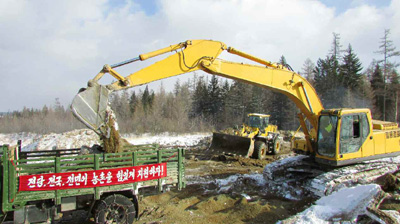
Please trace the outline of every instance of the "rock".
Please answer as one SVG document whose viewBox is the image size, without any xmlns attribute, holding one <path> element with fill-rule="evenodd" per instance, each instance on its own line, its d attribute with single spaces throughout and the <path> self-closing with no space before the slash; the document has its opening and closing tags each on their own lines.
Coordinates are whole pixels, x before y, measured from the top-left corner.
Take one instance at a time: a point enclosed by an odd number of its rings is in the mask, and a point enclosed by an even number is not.
<svg viewBox="0 0 400 224">
<path fill-rule="evenodd" d="M 400 182 L 398 178 L 394 175 L 390 173 L 384 175 L 384 184 L 382 185 L 382 189 L 387 192 L 388 191 L 394 191 L 399 189 L 400 187 Z"/>
<path fill-rule="evenodd" d="M 395 224 L 398 223 L 395 217 L 394 217 L 389 213 L 387 213 L 381 210 L 380 209 L 367 207 L 367 215 L 375 221 L 376 221 L 379 223 L 391 224 Z"/>
<path fill-rule="evenodd" d="M 218 157 L 219 161 L 227 161 L 227 159 L 225 155 L 219 155 Z"/>
<path fill-rule="evenodd" d="M 79 153 L 80 155 L 97 154 L 103 153 L 103 150 L 101 146 L 96 144 L 95 144 L 91 147 L 85 146 L 85 145 L 81 147 L 81 149 Z"/>
</svg>

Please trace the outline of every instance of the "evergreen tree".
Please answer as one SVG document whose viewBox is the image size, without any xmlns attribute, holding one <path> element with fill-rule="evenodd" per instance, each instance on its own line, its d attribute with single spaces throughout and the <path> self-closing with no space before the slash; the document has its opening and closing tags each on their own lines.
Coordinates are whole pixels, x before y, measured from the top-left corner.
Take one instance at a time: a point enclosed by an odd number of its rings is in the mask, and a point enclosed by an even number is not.
<svg viewBox="0 0 400 224">
<path fill-rule="evenodd" d="M 228 94 L 227 100 L 226 103 L 226 107 L 228 112 L 229 122 L 228 126 L 233 126 L 241 123 L 245 121 L 246 115 L 249 111 L 248 110 L 249 96 L 251 96 L 251 90 L 252 86 L 248 84 L 241 82 L 235 80 L 232 85 Z"/>
<path fill-rule="evenodd" d="M 285 57 L 284 56 L 283 54 L 280 58 L 278 63 L 285 67 L 288 67 L 287 61 Z"/>
<path fill-rule="evenodd" d="M 200 117 L 205 117 L 205 116 L 207 112 L 207 107 L 208 93 L 207 86 L 204 80 L 204 77 L 199 77 L 195 86 L 195 89 L 193 94 L 192 101 L 191 118 Z"/>
<path fill-rule="evenodd" d="M 383 119 L 383 118 L 384 108 L 383 110 L 384 104 L 383 105 L 384 99 L 384 80 L 383 76 L 382 71 L 380 68 L 379 64 L 376 64 L 374 71 L 371 78 L 371 87 L 373 91 L 373 96 L 374 106 L 373 110 L 374 118 L 379 119 Z"/>
<path fill-rule="evenodd" d="M 296 129 L 295 125 L 297 124 L 297 120 L 296 115 L 298 110 L 294 103 L 285 95 L 281 93 L 273 92 L 272 94 L 272 98 L 269 110 L 262 113 L 269 113 L 271 116 L 271 122 L 279 126 L 277 127 L 281 130 Z M 287 66 L 287 62 L 284 56 L 281 56 L 279 63 L 280 64 Z"/>
<path fill-rule="evenodd" d="M 178 78 L 174 85 L 174 95 L 177 96 L 179 95 L 180 87 L 180 82 Z"/>
<path fill-rule="evenodd" d="M 44 105 L 42 109 L 42 113 L 44 116 L 48 115 L 49 111 L 48 107 L 45 105 Z"/>
<path fill-rule="evenodd" d="M 131 114 L 133 115 L 135 112 L 138 101 L 138 99 L 136 95 L 135 91 L 133 91 L 129 99 L 129 106 Z"/>
<path fill-rule="evenodd" d="M 267 113 L 262 110 L 263 107 L 262 102 L 263 104 L 262 97 L 262 90 L 264 90 L 260 87 L 253 85 L 251 89 L 251 97 L 250 101 L 248 105 L 247 111 L 249 111 L 252 113 Z"/>
<path fill-rule="evenodd" d="M 222 112 L 219 117 L 218 120 L 220 121 L 218 126 L 217 129 L 222 129 L 226 127 L 228 127 L 229 121 L 228 111 L 227 104 L 228 99 L 229 95 L 230 89 L 231 88 L 229 83 L 228 80 L 225 79 L 225 81 L 222 87 L 221 88 L 221 95 L 222 103 L 221 108 L 222 106 Z"/>
<path fill-rule="evenodd" d="M 399 114 L 398 110 L 399 106 L 399 93 L 400 87 L 399 78 L 399 74 L 394 70 L 392 70 L 390 76 L 390 82 L 388 85 L 388 95 L 386 104 L 387 108 L 387 117 L 391 120 L 397 123 Z"/>
<path fill-rule="evenodd" d="M 208 115 L 210 119 L 214 122 L 216 122 L 217 117 L 220 112 L 222 112 L 222 97 L 218 79 L 215 75 L 213 75 L 208 86 L 208 101 L 207 99 L 208 105 L 207 104 L 208 110 Z"/>
<path fill-rule="evenodd" d="M 358 93 L 362 84 L 362 73 L 361 75 L 362 66 L 360 61 L 356 54 L 354 52 L 350 44 L 349 44 L 348 48 L 345 53 L 343 57 L 343 62 L 340 66 L 340 77 L 339 77 L 344 87 L 349 89 L 355 93 Z"/>
<path fill-rule="evenodd" d="M 339 42 L 340 38 L 338 34 L 334 33 L 334 38 L 331 53 L 324 59 L 318 59 L 317 64 L 314 70 L 314 86 L 324 106 L 327 108 L 343 107 L 344 101 L 346 90 L 342 83 L 340 76 L 340 66 L 338 58 L 340 58 L 341 46 Z"/>
<path fill-rule="evenodd" d="M 154 92 L 150 93 L 150 92 L 147 85 L 143 93 L 141 101 L 143 106 L 144 112 L 146 113 L 150 110 L 151 110 L 152 105 L 154 98 Z"/>
</svg>

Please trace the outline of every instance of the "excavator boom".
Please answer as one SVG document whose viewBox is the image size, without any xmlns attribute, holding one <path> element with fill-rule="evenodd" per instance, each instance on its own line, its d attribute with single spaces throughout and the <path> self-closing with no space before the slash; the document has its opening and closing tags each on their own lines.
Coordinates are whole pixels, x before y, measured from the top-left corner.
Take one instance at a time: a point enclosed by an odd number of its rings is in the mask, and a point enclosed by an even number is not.
<svg viewBox="0 0 400 224">
<path fill-rule="evenodd" d="M 142 85 L 148 83 L 158 80 L 198 70 L 202 70 L 208 73 L 241 81 L 267 88 L 283 93 L 293 100 L 314 127 L 317 127 L 318 114 L 323 108 L 321 103 L 313 87 L 301 76 L 281 65 L 272 63 L 227 46 L 223 42 L 208 40 L 189 40 L 178 44 L 145 54 L 142 54 L 135 58 L 111 66 L 105 65 L 102 70 L 98 73 L 94 79 L 89 81 L 87 89 L 79 93 L 74 99 L 71 107 L 74 114 L 84 123 L 90 128 L 103 135 L 107 135 L 107 130 L 104 130 L 107 111 L 108 96 L 111 92 Z M 166 58 L 125 77 L 117 73 L 114 68 L 137 61 L 142 61 L 169 52 L 176 52 Z M 260 66 L 224 61 L 217 58 L 223 50 L 228 52 L 261 64 Z M 97 83 L 105 73 L 109 73 L 118 80 L 108 86 L 102 86 Z"/>
<path fill-rule="evenodd" d="M 161 79 L 199 70 L 201 61 L 204 60 L 213 61 L 224 50 L 226 50 L 226 45 L 221 42 L 204 40 L 189 40 L 181 43 L 148 53 L 139 55 L 138 57 L 121 62 L 110 66 L 106 64 L 103 68 L 94 78 L 88 82 L 88 88 L 80 90 L 73 100 L 71 107 L 73 114 L 88 127 L 100 135 L 106 137 L 110 134 L 107 126 L 107 114 L 111 112 L 108 104 L 109 96 L 112 92 L 141 85 Z M 139 71 L 124 77 L 113 69 L 133 62 L 146 60 L 168 52 L 176 52 L 165 59 L 158 62 Z M 106 73 L 109 73 L 118 80 L 112 84 L 104 86 L 97 83 Z"/>
<path fill-rule="evenodd" d="M 305 135 L 307 148 L 306 153 L 310 153 L 315 156 L 316 161 L 335 166 L 339 166 L 377 158 L 400 155 L 400 147 L 398 143 L 400 139 L 400 130 L 396 125 L 386 122 L 372 122 L 370 109 L 333 109 L 325 110 L 315 90 L 307 80 L 287 67 L 264 60 L 227 46 L 223 42 L 208 40 L 189 40 L 130 59 L 110 66 L 106 64 L 101 71 L 88 83 L 88 87 L 79 92 L 72 102 L 72 111 L 81 121 L 101 135 L 103 139 L 113 138 L 116 129 L 110 129 L 110 124 L 114 124 L 113 117 L 113 112 L 108 105 L 108 97 L 111 92 L 142 85 L 154 81 L 182 74 L 199 70 L 212 74 L 248 83 L 282 93 L 291 99 L 300 110 L 299 117 L 302 129 Z M 127 76 L 120 75 L 114 68 L 138 61 L 142 61 L 169 52 L 173 52 L 170 56 Z M 258 63 L 254 65 L 225 61 L 217 58 L 224 51 Z M 103 86 L 97 83 L 107 72 L 118 80 L 108 86 Z M 259 141 L 254 144 L 255 151 L 261 152 L 264 147 Z M 308 120 L 312 127 L 308 128 L 303 119 Z"/>
<path fill-rule="evenodd" d="M 88 87 L 76 96 L 71 106 L 74 113 L 82 122 L 105 138 L 109 138 L 110 130 L 107 124 L 112 112 L 108 105 L 108 97 L 111 92 L 142 85 L 158 80 L 199 70 L 212 74 L 248 83 L 279 92 L 290 98 L 300 110 L 299 118 L 306 140 L 306 148 L 303 152 L 315 155 L 317 161 L 336 166 L 349 164 L 374 158 L 400 154 L 400 149 L 394 148 L 388 142 L 399 140 L 398 134 L 394 135 L 394 130 L 378 130 L 372 122 L 369 109 L 337 109 L 325 110 L 315 90 L 307 80 L 287 67 L 264 60 L 230 47 L 221 42 L 209 40 L 189 40 L 127 60 L 110 66 L 106 64 L 101 71 L 88 83 Z M 168 57 L 127 76 L 120 75 L 114 68 L 134 62 L 146 60 L 168 52 L 173 52 Z M 255 62 L 255 64 L 249 64 L 226 61 L 217 57 L 224 51 Z M 118 80 L 114 83 L 104 86 L 97 83 L 107 72 Z M 254 144 L 255 152 L 265 146 Z M 305 118 L 312 126 L 307 128 Z M 250 147 L 246 156 L 250 155 L 252 151 Z M 400 132 L 396 126 L 396 134 Z"/>
</svg>

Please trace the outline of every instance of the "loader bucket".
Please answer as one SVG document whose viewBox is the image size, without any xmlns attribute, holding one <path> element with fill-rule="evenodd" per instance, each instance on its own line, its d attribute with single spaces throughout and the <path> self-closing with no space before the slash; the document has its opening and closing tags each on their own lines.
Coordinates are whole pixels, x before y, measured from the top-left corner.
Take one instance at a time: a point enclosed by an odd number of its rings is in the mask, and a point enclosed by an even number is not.
<svg viewBox="0 0 400 224">
<path fill-rule="evenodd" d="M 93 130 L 97 133 L 103 135 L 105 134 L 105 122 L 107 110 L 108 102 L 108 98 L 110 91 L 105 87 L 100 85 L 96 85 L 85 89 L 81 89 L 77 95 L 73 99 L 71 106 L 72 111 L 75 116 L 89 128 Z"/>
<path fill-rule="evenodd" d="M 211 149 L 214 150 L 218 150 L 227 153 L 242 156 L 248 158 L 252 156 L 254 149 L 254 140 L 250 138 L 233 135 L 223 133 L 219 133 L 215 132 L 214 131 L 211 145 Z"/>
</svg>

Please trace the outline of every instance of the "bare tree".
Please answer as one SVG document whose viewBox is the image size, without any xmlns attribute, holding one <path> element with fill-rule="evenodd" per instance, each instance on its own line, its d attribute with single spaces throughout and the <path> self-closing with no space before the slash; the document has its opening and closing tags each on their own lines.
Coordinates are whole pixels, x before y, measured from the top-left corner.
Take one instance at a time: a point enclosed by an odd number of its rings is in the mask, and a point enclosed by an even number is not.
<svg viewBox="0 0 400 224">
<path fill-rule="evenodd" d="M 383 105 L 383 120 L 386 120 L 386 107 L 387 87 L 387 83 L 389 80 L 389 74 L 391 70 L 398 66 L 398 64 L 393 63 L 389 61 L 389 59 L 396 56 L 400 56 L 400 51 L 396 51 L 396 47 L 394 46 L 393 45 L 393 41 L 389 39 L 390 29 L 385 29 L 384 31 L 384 35 L 381 39 L 380 43 L 379 50 L 374 53 L 377 53 L 383 55 L 383 59 L 378 61 L 379 63 L 383 63 L 383 74 L 384 84 Z M 396 100 L 396 104 L 397 106 L 397 102 Z"/>
<path fill-rule="evenodd" d="M 342 45 L 340 43 L 340 34 L 333 32 L 333 38 L 334 36 L 332 43 L 331 55 L 335 58 L 333 59 L 340 60 L 341 58 L 342 49 L 341 51 Z"/>
<path fill-rule="evenodd" d="M 301 75 L 306 78 L 309 82 L 312 82 L 314 78 L 314 76 L 313 72 L 315 68 L 316 64 L 312 62 L 310 58 L 307 58 L 304 63 L 302 68 Z"/>
</svg>

